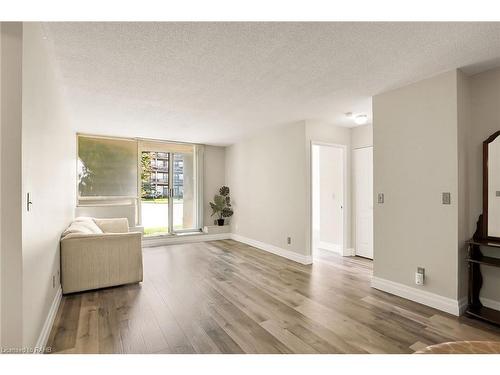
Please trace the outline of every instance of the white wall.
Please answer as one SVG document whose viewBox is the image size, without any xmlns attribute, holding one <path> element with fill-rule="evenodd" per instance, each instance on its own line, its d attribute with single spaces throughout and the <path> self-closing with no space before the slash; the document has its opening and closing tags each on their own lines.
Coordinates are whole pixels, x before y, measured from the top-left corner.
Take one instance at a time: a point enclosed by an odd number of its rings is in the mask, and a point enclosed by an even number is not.
<svg viewBox="0 0 500 375">
<path fill-rule="evenodd" d="M 375 96 L 373 100 L 374 176 L 374 193 L 383 192 L 385 196 L 385 204 L 374 204 L 374 276 L 415 288 L 414 275 L 418 265 L 426 268 L 426 284 L 418 289 L 456 300 L 458 291 L 458 205 L 457 200 L 458 184 L 457 101 L 457 71 L 451 71 L 411 85 Z M 442 192 L 451 192 L 451 205 L 442 205 Z"/>
<path fill-rule="evenodd" d="M 10 23 L 2 22 L 0 26 L 1 54 L 1 84 L 0 88 L 1 102 L 0 109 L 1 115 L 0 154 L 1 188 L 1 210 L 0 215 L 1 231 L 0 235 L 1 267 L 1 339 L 0 346 L 5 347 L 21 347 L 22 343 L 22 236 L 21 232 L 22 222 L 21 214 L 23 205 L 21 190 L 22 177 L 21 168 L 22 90 L 22 44 L 23 32 L 21 23 Z"/>
<path fill-rule="evenodd" d="M 307 171 L 304 150 L 304 142 L 305 126 L 304 122 L 298 122 L 269 130 L 252 138 L 240 142 L 228 147 L 226 154 L 226 182 L 231 189 L 235 214 L 232 220 L 232 230 L 235 234 L 304 255 L 310 255 L 310 248 L 307 243 L 305 228 L 309 226 L 309 217 L 307 211 L 306 177 Z M 292 238 L 291 245 L 286 244 L 288 235 Z"/>
<path fill-rule="evenodd" d="M 204 199 L 203 206 L 204 218 L 203 222 L 205 226 L 214 225 L 214 220 L 217 218 L 211 216 L 211 210 L 209 202 L 213 200 L 214 195 L 218 194 L 219 188 L 225 184 L 225 166 L 226 162 L 225 147 L 207 146 L 206 144 L 204 152 L 204 164 L 203 191 Z"/>
<path fill-rule="evenodd" d="M 33 203 L 31 212 L 23 211 L 23 345 L 33 346 L 37 340 L 59 285 L 59 241 L 61 233 L 74 216 L 75 200 L 76 137 L 66 114 L 62 93 L 59 88 L 53 65 L 49 59 L 48 40 L 43 40 L 39 23 L 24 23 L 23 52 L 23 196 L 30 191 Z M 53 275 L 56 280 L 55 286 L 51 285 Z"/>
<path fill-rule="evenodd" d="M 373 127 L 371 124 L 351 128 L 351 137 L 352 149 L 355 149 L 365 147 L 373 146 Z"/>
<path fill-rule="evenodd" d="M 330 123 L 310 120 L 284 125 L 235 144 L 226 149 L 226 182 L 231 189 L 235 212 L 232 222 L 232 230 L 235 234 L 281 248 L 305 256 L 311 256 L 311 217 L 312 213 L 311 192 L 311 142 L 313 141 L 345 145 L 350 150 L 351 129 L 334 126 Z M 350 152 L 347 156 L 346 185 L 347 183 L 345 201 L 350 203 Z M 351 233 L 347 227 L 346 246 L 351 247 Z M 346 208 L 347 223 L 351 221 L 350 204 Z M 287 245 L 287 236 L 292 238 L 291 244 Z"/>
</svg>

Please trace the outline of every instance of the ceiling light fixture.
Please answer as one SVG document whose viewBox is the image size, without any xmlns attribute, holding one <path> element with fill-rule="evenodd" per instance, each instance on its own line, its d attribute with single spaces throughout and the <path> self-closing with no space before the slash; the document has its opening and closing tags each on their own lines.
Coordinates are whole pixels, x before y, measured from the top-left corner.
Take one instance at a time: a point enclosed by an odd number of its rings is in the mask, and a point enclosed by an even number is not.
<svg viewBox="0 0 500 375">
<path fill-rule="evenodd" d="M 368 121 L 368 119 L 366 115 L 358 115 L 354 117 L 354 122 L 358 125 L 362 125 L 367 123 Z"/>
</svg>

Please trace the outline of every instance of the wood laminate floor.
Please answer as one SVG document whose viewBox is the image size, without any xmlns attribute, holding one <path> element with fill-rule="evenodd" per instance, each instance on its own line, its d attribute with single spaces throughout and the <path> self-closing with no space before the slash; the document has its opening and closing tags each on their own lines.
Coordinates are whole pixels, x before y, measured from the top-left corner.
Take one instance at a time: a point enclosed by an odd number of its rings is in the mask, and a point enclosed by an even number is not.
<svg viewBox="0 0 500 375">
<path fill-rule="evenodd" d="M 313 265 L 305 266 L 231 240 L 224 240 L 144 249 L 144 283 L 63 296 L 47 345 L 56 353 L 411 353 L 431 344 L 462 340 L 489 340 L 500 341 L 500 329 L 475 320 L 454 317 L 436 310 L 371 288 L 372 261 L 356 257 L 342 257 L 326 252 L 318 253 Z"/>
</svg>

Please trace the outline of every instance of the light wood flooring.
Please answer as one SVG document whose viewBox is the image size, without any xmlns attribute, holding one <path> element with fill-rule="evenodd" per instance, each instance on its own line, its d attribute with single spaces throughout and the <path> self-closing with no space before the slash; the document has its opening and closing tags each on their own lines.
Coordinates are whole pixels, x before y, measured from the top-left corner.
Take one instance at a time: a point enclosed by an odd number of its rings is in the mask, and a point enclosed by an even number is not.
<svg viewBox="0 0 500 375">
<path fill-rule="evenodd" d="M 224 240 L 144 249 L 144 283 L 63 296 L 47 345 L 56 353 L 411 353 L 431 344 L 461 340 L 500 340 L 500 329 L 468 318 L 458 318 L 433 309 L 371 288 L 372 261 L 356 257 L 343 258 L 327 252 L 320 252 L 313 265 L 305 266 L 231 240 Z"/>
</svg>

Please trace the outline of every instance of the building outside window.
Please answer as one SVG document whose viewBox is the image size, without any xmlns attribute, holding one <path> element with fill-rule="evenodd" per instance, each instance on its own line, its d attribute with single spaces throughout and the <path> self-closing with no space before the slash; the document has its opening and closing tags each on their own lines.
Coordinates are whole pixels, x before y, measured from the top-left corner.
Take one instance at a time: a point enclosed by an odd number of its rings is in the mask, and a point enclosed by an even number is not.
<svg viewBox="0 0 500 375">
<path fill-rule="evenodd" d="M 146 151 L 142 152 L 144 162 L 143 163 L 143 169 L 149 170 L 149 172 L 143 179 L 143 189 L 142 198 L 151 199 L 168 197 L 169 181 L 169 153 L 159 152 Z M 183 197 L 183 155 L 173 154 L 173 178 L 172 185 L 174 197 Z"/>
</svg>

